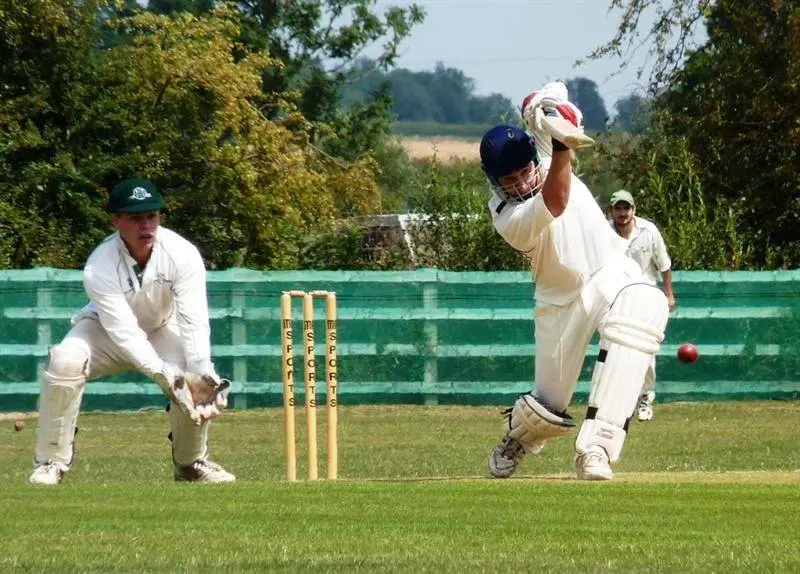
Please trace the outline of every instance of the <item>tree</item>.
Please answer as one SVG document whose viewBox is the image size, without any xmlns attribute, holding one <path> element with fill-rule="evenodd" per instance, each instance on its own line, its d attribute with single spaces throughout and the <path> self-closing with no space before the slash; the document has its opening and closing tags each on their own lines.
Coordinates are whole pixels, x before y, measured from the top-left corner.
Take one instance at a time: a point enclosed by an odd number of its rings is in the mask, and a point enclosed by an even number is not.
<svg viewBox="0 0 800 574">
<path fill-rule="evenodd" d="M 3 58 L 3 75 L 18 78 L 14 93 L 2 93 L 0 113 L 0 167 L 3 182 L 10 182 L 0 204 L 0 229 L 14 231 L 10 241 L 0 234 L 3 262 L 15 266 L 42 265 L 79 266 L 108 228 L 104 205 L 108 187 L 120 179 L 136 175 L 152 179 L 165 193 L 169 209 L 167 224 L 186 234 L 200 247 L 210 266 L 295 267 L 302 237 L 330 227 L 336 219 L 377 210 L 379 202 L 374 163 L 368 157 L 354 162 L 332 162 L 309 145 L 310 123 L 298 110 L 290 93 L 262 91 L 263 73 L 281 64 L 265 55 L 246 52 L 234 57 L 240 36 L 238 13 L 224 5 L 199 17 L 186 12 L 171 17 L 142 12 L 130 18 L 106 20 L 122 41 L 97 49 L 96 5 L 80 3 L 81 10 L 57 9 L 69 3 L 52 1 L 47 16 L 34 18 L 22 8 L 4 13 L 4 22 L 18 33 L 5 36 L 12 58 Z M 265 117 L 261 111 L 268 104 L 282 111 L 278 122 Z"/>
<path fill-rule="evenodd" d="M 414 121 L 444 121 L 442 112 L 428 88 L 419 81 L 418 75 L 405 69 L 399 69 L 391 71 L 386 80 L 390 87 L 392 98 L 392 108 L 399 120 Z"/>
<path fill-rule="evenodd" d="M 625 132 L 632 133 L 641 134 L 646 132 L 652 115 L 652 99 L 646 98 L 634 93 L 620 99 L 615 102 L 614 107 L 616 115 L 613 121 L 613 125 L 614 129 Z"/>
<path fill-rule="evenodd" d="M 92 84 L 91 47 L 101 36 L 94 24 L 100 10 L 108 8 L 108 3 L 100 0 L 77 3 L 65 0 L 43 0 L 38 2 L 1 2 L 0 8 L 0 166 L 0 266 L 69 265 L 105 235 L 103 209 L 98 207 L 99 196 L 95 182 L 75 166 L 75 155 L 80 153 L 81 141 L 75 138 L 74 119 L 91 102 L 83 88 Z M 73 232 L 87 227 L 93 228 L 85 234 Z"/>
<path fill-rule="evenodd" d="M 760 267 L 797 267 L 800 263 L 800 164 L 797 151 L 800 147 L 800 127 L 795 120 L 800 114 L 800 33 L 800 7 L 796 2 L 742 3 L 731 0 L 719 0 L 707 10 L 709 43 L 690 55 L 684 68 L 674 73 L 671 82 L 655 101 L 651 136 L 643 140 L 639 157 L 670 155 L 684 149 L 694 167 L 699 188 L 706 203 L 719 202 L 718 212 L 728 218 L 728 224 L 744 237 L 747 257 L 736 259 L 738 265 Z M 630 177 L 634 178 L 644 170 L 635 159 L 622 162 Z"/>
<path fill-rule="evenodd" d="M 346 106 L 356 101 L 362 102 L 370 100 L 383 84 L 387 84 L 392 98 L 392 110 L 400 121 L 420 121 L 462 124 L 466 123 L 491 124 L 512 120 L 519 114 L 509 99 L 499 94 L 484 96 L 474 96 L 475 82 L 461 71 L 453 68 L 448 68 L 439 63 L 433 71 L 414 72 L 403 68 L 394 69 L 387 74 L 377 73 L 363 74 L 358 82 L 345 86 L 342 96 L 342 103 Z M 362 70 L 373 69 L 370 64 L 359 62 L 355 65 Z"/>
<path fill-rule="evenodd" d="M 673 137 L 686 136 L 690 150 L 700 162 L 705 185 L 715 193 L 738 202 L 743 225 L 751 234 L 757 264 L 797 267 L 800 262 L 800 172 L 800 125 L 795 120 L 800 113 L 800 6 L 795 2 L 777 0 L 769 3 L 741 3 L 730 0 L 718 0 L 708 11 L 708 45 L 694 53 L 660 100 L 659 121 L 664 132 Z"/>
<path fill-rule="evenodd" d="M 509 124 L 518 121 L 519 113 L 513 106 L 510 100 L 501 94 L 494 93 L 487 96 L 479 96 L 471 98 L 470 103 L 470 122 L 474 123 L 495 124 L 505 123 Z"/>
<path fill-rule="evenodd" d="M 613 38 L 595 49 L 588 55 L 586 59 L 597 59 L 613 56 L 622 60 L 621 71 L 628 66 L 634 54 L 646 46 L 650 56 L 647 61 L 652 64 L 649 80 L 652 92 L 656 92 L 668 83 L 672 75 L 682 68 L 685 56 L 697 46 L 696 42 L 697 32 L 713 4 L 713 0 L 611 0 L 609 10 L 621 10 L 618 28 Z M 642 22 L 646 22 L 650 13 L 655 13 L 651 27 L 644 30 Z M 644 73 L 644 66 L 637 69 L 637 76 L 641 78 Z M 583 62 L 579 59 L 577 65 Z"/>
<path fill-rule="evenodd" d="M 178 15 L 183 12 L 188 12 L 195 15 L 199 15 L 210 12 L 215 6 L 217 0 L 148 0 L 147 5 L 148 9 L 159 14 L 174 15 Z"/>
<path fill-rule="evenodd" d="M 576 104 L 583 114 L 585 129 L 591 132 L 601 132 L 605 131 L 608 118 L 608 113 L 599 92 L 597 84 L 592 80 L 582 77 L 578 77 L 565 81 L 571 101 Z"/>
<path fill-rule="evenodd" d="M 403 7 L 387 5 L 382 16 L 371 10 L 374 0 L 308 0 L 293 2 L 282 0 L 239 0 L 234 3 L 240 16 L 241 43 L 254 53 L 265 51 L 282 64 L 265 71 L 263 79 L 265 92 L 285 92 L 296 89 L 300 94 L 299 109 L 311 121 L 327 121 L 337 115 L 339 92 L 345 84 L 354 80 L 353 72 L 364 74 L 365 70 L 355 64 L 366 48 L 378 42 L 382 42 L 382 51 L 373 61 L 376 70 L 386 71 L 394 65 L 402 41 L 407 38 L 412 27 L 424 20 L 424 11 L 414 3 Z M 151 4 L 150 9 L 160 13 L 173 13 L 177 11 L 207 12 L 220 2 L 212 0 L 161 0 Z M 280 113 L 280 108 L 271 106 L 263 110 L 271 117 Z"/>
<path fill-rule="evenodd" d="M 422 82 L 427 88 L 437 106 L 441 110 L 443 123 L 465 123 L 469 121 L 469 101 L 474 91 L 474 80 L 466 76 L 461 70 L 446 67 L 440 62 L 436 64 L 434 73 L 422 73 L 420 77 Z"/>
</svg>

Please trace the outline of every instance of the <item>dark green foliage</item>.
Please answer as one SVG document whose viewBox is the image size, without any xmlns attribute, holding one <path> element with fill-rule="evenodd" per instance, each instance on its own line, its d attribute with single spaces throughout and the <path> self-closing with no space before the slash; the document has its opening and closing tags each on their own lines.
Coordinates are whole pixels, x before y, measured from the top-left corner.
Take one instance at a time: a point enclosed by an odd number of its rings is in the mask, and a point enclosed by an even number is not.
<svg viewBox="0 0 800 574">
<path fill-rule="evenodd" d="M 652 100 L 641 96 L 637 94 L 630 94 L 630 95 L 620 99 L 614 104 L 616 114 L 611 128 L 616 131 L 638 134 L 646 133 L 650 121 L 652 116 Z"/>
<path fill-rule="evenodd" d="M 110 230 L 104 209 L 106 189 L 121 178 L 136 174 L 157 179 L 172 209 L 168 222 L 200 244 L 211 266 L 383 268 L 423 265 L 454 269 L 516 269 L 526 266 L 493 232 L 486 207 L 487 187 L 477 165 L 411 161 L 393 139 L 394 134 L 455 135 L 477 140 L 492 123 L 518 123 L 518 104 L 498 95 L 474 97 L 474 82 L 458 70 L 439 64 L 431 73 L 392 69 L 400 44 L 424 15 L 417 5 L 387 6 L 367 0 L 242 0 L 220 22 L 209 15 L 223 3 L 212 0 L 152 0 L 145 11 L 138 2 L 42 0 L 35 2 L 0 2 L 0 267 L 80 266 L 88 253 Z M 660 66 L 660 77 L 672 80 L 651 100 L 632 95 L 617 102 L 614 134 L 602 137 L 600 147 L 579 153 L 576 170 L 601 202 L 621 186 L 636 193 L 640 215 L 653 219 L 662 229 L 676 265 L 683 268 L 779 268 L 800 266 L 800 111 L 800 10 L 796 2 L 744 3 L 731 1 L 673 0 L 660 25 L 681 24 L 681 38 L 704 15 L 708 15 L 708 43 L 690 55 L 683 70 Z M 419 253 L 390 252 L 396 242 L 382 243 L 356 216 L 373 211 L 401 213 L 410 209 L 428 223 L 414 231 Z M 573 99 L 583 110 L 588 131 L 603 131 L 607 112 L 593 81 L 578 77 L 567 81 Z M 161 45 L 152 38 L 168 27 L 231 43 L 224 55 L 194 37 L 169 35 Z M 115 26 L 116 17 L 170 13 L 174 18 L 141 24 L 137 30 Z M 374 61 L 358 60 L 362 47 L 382 41 L 385 49 Z M 628 6 L 623 21 L 632 24 L 642 4 Z M 254 62 L 264 49 L 276 60 Z M 680 50 L 671 53 L 666 64 L 679 62 Z M 426 121 L 393 123 L 397 116 Z"/>
<path fill-rule="evenodd" d="M 387 86 L 393 101 L 393 112 L 401 122 L 434 122 L 448 125 L 477 123 L 491 125 L 519 120 L 519 113 L 514 104 L 507 98 L 499 94 L 484 96 L 475 95 L 475 82 L 460 70 L 444 66 L 440 61 L 433 71 L 414 72 L 401 68 L 385 73 L 378 69 L 376 63 L 362 58 L 352 68 L 354 75 L 361 79 L 345 88 L 342 93 L 342 102 L 345 106 L 368 99 L 383 86 Z"/>
<path fill-rule="evenodd" d="M 390 112 L 391 100 L 387 90 L 383 88 L 376 92 L 371 101 L 363 103 L 354 103 L 348 111 L 341 110 L 329 120 L 328 126 L 332 132 L 330 137 L 325 138 L 325 150 L 333 156 L 349 160 L 355 160 L 366 155 L 371 154 L 378 148 L 385 145 L 391 134 L 391 125 L 394 118 Z"/>
<path fill-rule="evenodd" d="M 800 131 L 795 120 L 800 114 L 800 7 L 796 2 L 746 3 L 721 0 L 710 11 L 708 21 L 709 44 L 693 55 L 659 103 L 660 128 L 672 138 L 686 137 L 688 150 L 696 159 L 702 185 L 714 196 L 731 204 L 740 217 L 737 227 L 746 235 L 754 266 L 800 267 Z"/>
<path fill-rule="evenodd" d="M 148 0 L 147 5 L 148 9 L 157 13 L 169 15 L 177 14 L 183 12 L 189 12 L 198 15 L 210 11 L 215 6 L 216 0 Z"/>
<path fill-rule="evenodd" d="M 672 249 L 678 249 L 678 260 L 685 268 L 792 268 L 800 266 L 800 133 L 795 120 L 800 114 L 800 38 L 800 6 L 794 2 L 748 3 L 721 0 L 708 9 L 708 44 L 692 54 L 683 70 L 673 74 L 671 83 L 655 101 L 649 135 L 631 152 L 622 152 L 619 175 L 634 189 L 643 193 L 640 215 L 654 219 L 672 239 Z"/>
<path fill-rule="evenodd" d="M 397 228 L 391 229 L 383 229 L 371 227 L 363 222 L 354 221 L 345 223 L 331 232 L 309 236 L 301 242 L 298 269 L 335 270 L 394 270 L 411 268 L 411 255 L 404 244 L 401 230 Z"/>
<path fill-rule="evenodd" d="M 146 13 L 134 2 L 116 5 L 102 0 L 76 3 L 53 0 L 31 3 L 3 3 L 0 70 L 0 265 L 18 267 L 41 265 L 77 268 L 110 229 L 105 207 L 105 190 L 121 179 L 134 175 L 153 179 L 166 195 L 171 211 L 167 223 L 196 241 L 211 267 L 246 266 L 294 266 L 300 250 L 297 238 L 330 229 L 333 220 L 380 208 L 371 151 L 388 138 L 391 119 L 385 97 L 378 94 L 374 100 L 341 113 L 335 106 L 337 88 L 346 78 L 321 66 L 319 58 L 338 58 L 344 66 L 363 45 L 389 35 L 383 64 L 390 65 L 397 44 L 422 15 L 415 7 L 386 9 L 383 21 L 368 10 L 370 2 L 363 0 L 327 3 L 241 2 L 238 11 L 219 2 L 154 2 Z M 352 21 L 329 29 L 323 15 L 336 19 L 349 6 L 355 10 Z M 267 45 L 272 51 L 293 55 L 280 63 L 255 52 Z M 270 91 L 270 85 L 291 87 L 293 91 Z M 118 16 L 135 15 L 120 25 Z"/>
<path fill-rule="evenodd" d="M 752 260 L 752 250 L 740 226 L 737 206 L 721 196 L 711 195 L 703 184 L 703 176 L 700 170 L 700 161 L 688 151 L 686 138 L 667 138 L 657 132 L 643 141 L 632 140 L 635 147 L 618 155 L 618 165 L 625 178 L 625 187 L 635 195 L 637 214 L 653 221 L 657 224 L 667 245 L 675 269 L 740 269 L 748 266 Z"/>
<path fill-rule="evenodd" d="M 99 30 L 93 24 L 102 2 L 83 2 L 71 7 L 47 2 L 43 3 L 5 3 L 3 10 L 3 27 L 0 36 L 0 218 L 0 262 L 3 266 L 26 267 L 38 265 L 71 266 L 108 233 L 102 198 L 97 188 L 101 180 L 94 177 L 106 166 L 95 165 L 87 170 L 80 164 L 81 140 L 75 137 L 75 120 L 88 105 L 86 87 L 92 84 L 90 48 L 99 37 Z"/>
<path fill-rule="evenodd" d="M 407 237 L 399 227 L 381 228 L 373 217 L 346 221 L 337 231 L 308 238 L 303 251 L 302 264 L 304 268 L 345 269 L 398 269 L 431 268 L 460 271 L 526 270 L 529 262 L 511 248 L 494 229 L 487 205 L 489 194 L 488 184 L 477 162 L 440 163 L 438 159 L 409 161 L 401 150 L 387 146 L 382 151 L 384 164 L 392 170 L 381 172 L 385 184 L 397 193 L 388 204 L 401 207 L 400 212 L 408 211 L 409 224 Z"/>
<path fill-rule="evenodd" d="M 580 149 L 576 155 L 576 160 L 573 164 L 573 171 L 587 186 L 601 206 L 605 206 L 612 193 L 625 187 L 625 182 L 615 171 L 615 152 L 629 140 L 629 136 L 623 133 L 607 132 L 596 139 L 599 144 L 591 148 Z"/>
<path fill-rule="evenodd" d="M 528 262 L 510 247 L 494 229 L 487 203 L 490 196 L 486 179 L 477 163 L 459 162 L 448 165 L 441 164 L 435 159 L 420 163 L 421 173 L 421 184 L 412 198 L 412 210 L 419 218 L 412 229 L 415 263 L 418 267 L 434 267 L 446 270 L 462 271 L 471 270 L 521 270 L 527 268 Z"/>
</svg>

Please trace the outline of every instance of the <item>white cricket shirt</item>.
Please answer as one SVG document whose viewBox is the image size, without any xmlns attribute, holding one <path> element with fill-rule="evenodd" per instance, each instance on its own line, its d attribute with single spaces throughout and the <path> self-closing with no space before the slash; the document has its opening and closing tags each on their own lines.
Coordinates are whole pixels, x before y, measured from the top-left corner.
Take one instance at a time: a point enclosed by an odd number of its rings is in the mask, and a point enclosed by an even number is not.
<svg viewBox="0 0 800 574">
<path fill-rule="evenodd" d="M 621 237 L 626 245 L 626 253 L 640 265 L 646 278 L 651 284 L 656 285 L 660 279 L 660 274 L 671 268 L 671 261 L 664 240 L 654 222 L 634 215 L 634 229 L 629 238 Z M 613 220 L 609 220 L 610 227 L 616 233 Z"/>
<path fill-rule="evenodd" d="M 508 243 L 531 260 L 531 268 L 536 286 L 535 295 L 537 301 L 557 305 L 567 304 L 575 299 L 588 279 L 608 262 L 624 258 L 625 242 L 609 227 L 602 211 L 586 186 L 573 173 L 568 204 L 560 216 L 554 217 L 546 207 L 541 192 L 523 202 L 506 201 L 494 194 L 489 203 L 495 228 Z"/>
<path fill-rule="evenodd" d="M 210 359 L 210 331 L 206 290 L 206 271 L 199 250 L 188 241 L 169 229 L 158 227 L 151 257 L 142 271 L 129 253 L 118 232 L 111 235 L 92 252 L 84 268 L 84 288 L 91 301 L 76 318 L 89 314 L 96 316 L 110 337 L 142 372 L 151 377 L 162 370 L 163 362 L 149 342 L 146 335 L 173 321 L 178 325 L 187 361 L 187 370 L 206 373 L 213 369 Z"/>
</svg>

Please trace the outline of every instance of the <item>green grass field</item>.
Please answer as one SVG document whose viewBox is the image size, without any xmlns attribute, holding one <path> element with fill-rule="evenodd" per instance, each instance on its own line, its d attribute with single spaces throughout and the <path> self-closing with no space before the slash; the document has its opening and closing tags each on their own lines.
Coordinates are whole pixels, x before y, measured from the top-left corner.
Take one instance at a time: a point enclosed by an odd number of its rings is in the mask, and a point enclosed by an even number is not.
<svg viewBox="0 0 800 574">
<path fill-rule="evenodd" d="M 340 408 L 340 481 L 284 483 L 282 412 L 278 409 L 229 412 L 214 423 L 212 446 L 215 459 L 237 474 L 239 482 L 228 486 L 172 483 L 165 413 L 85 414 L 79 419 L 78 459 L 60 487 L 27 486 L 35 435 L 35 419 L 22 432 L 13 431 L 13 419 L 0 420 L 0 508 L 0 572 L 174 571 L 485 572 L 800 572 L 800 455 L 797 446 L 800 430 L 800 402 L 723 403 L 658 405 L 654 422 L 634 423 L 613 483 L 582 483 L 573 479 L 571 439 L 551 442 L 540 456 L 526 458 L 517 477 L 503 481 L 486 479 L 485 458 L 500 436 L 500 408 L 484 407 L 361 406 Z M 324 447 L 324 415 L 321 411 L 319 444 Z M 320 476 L 325 474 L 324 450 L 320 452 Z M 304 462 L 304 443 L 298 444 L 298 460 Z M 298 435 L 302 429 L 302 410 L 298 410 Z"/>
</svg>

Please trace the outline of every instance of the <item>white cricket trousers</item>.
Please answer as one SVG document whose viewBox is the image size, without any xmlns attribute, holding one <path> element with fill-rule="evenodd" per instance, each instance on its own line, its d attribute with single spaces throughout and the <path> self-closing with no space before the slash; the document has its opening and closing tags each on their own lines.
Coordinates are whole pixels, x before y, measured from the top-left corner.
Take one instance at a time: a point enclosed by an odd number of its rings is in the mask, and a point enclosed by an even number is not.
<svg viewBox="0 0 800 574">
<path fill-rule="evenodd" d="M 612 260 L 589 278 L 578 296 L 568 305 L 537 304 L 535 308 L 535 367 L 534 394 L 546 403 L 548 407 L 557 412 L 566 411 L 575 390 L 590 341 L 620 290 L 631 284 L 646 282 L 638 265 L 635 261 L 626 257 Z"/>
<path fill-rule="evenodd" d="M 61 343 L 73 338 L 79 339 L 87 345 L 90 353 L 86 378 L 87 382 L 109 375 L 137 370 L 119 346 L 111 340 L 97 318 L 91 315 L 80 317 Z M 174 463 L 185 466 L 207 455 L 209 420 L 197 427 L 176 405 L 171 405 L 169 414 Z M 40 404 L 40 416 L 36 455 L 37 460 L 55 460 L 68 465 L 71 459 L 71 442 L 75 424 L 65 424 L 58 441 L 48 438 L 47 428 L 52 428 L 53 421 L 65 416 L 70 417 L 65 408 L 43 408 Z M 158 355 L 164 360 L 185 368 L 186 360 L 177 325 L 168 324 L 147 335 L 148 339 Z M 42 385 L 49 384 L 47 378 L 42 378 Z M 164 402 L 169 401 L 165 395 Z M 79 393 L 83 392 L 82 384 Z"/>
</svg>

